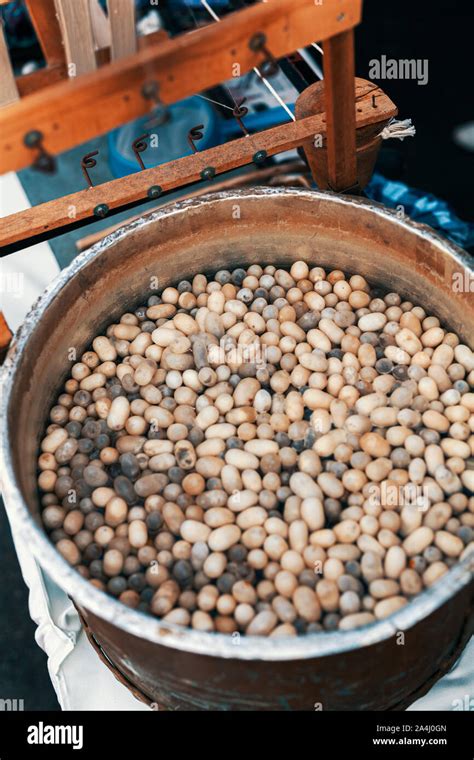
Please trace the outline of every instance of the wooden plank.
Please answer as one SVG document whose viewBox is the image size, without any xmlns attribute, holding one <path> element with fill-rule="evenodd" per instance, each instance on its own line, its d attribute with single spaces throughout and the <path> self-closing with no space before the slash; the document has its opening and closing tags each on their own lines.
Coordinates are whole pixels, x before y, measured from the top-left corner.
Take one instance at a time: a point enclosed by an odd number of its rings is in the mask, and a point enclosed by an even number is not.
<svg viewBox="0 0 474 760">
<path fill-rule="evenodd" d="M 327 124 L 328 184 L 332 190 L 342 192 L 349 189 L 353 189 L 357 182 L 355 116 L 354 36 L 352 28 L 331 38 L 324 43 L 324 66 L 325 100 Z"/>
<path fill-rule="evenodd" d="M 95 48 L 90 10 L 89 0 L 55 0 L 64 46 L 69 76 L 73 78 L 96 70 Z"/>
<path fill-rule="evenodd" d="M 67 78 L 67 67 L 65 63 L 52 65 L 46 68 L 38 69 L 28 74 L 16 78 L 16 84 L 21 98 L 38 90 L 56 83 Z M 148 35 L 138 37 L 138 48 L 143 49 L 148 46 L 169 38 L 165 30 L 159 30 Z M 110 62 L 110 48 L 103 48 L 95 51 L 97 66 L 101 66 Z"/>
<path fill-rule="evenodd" d="M 0 105 L 7 105 L 13 103 L 19 99 L 19 96 L 11 63 L 4 33 L 3 23 L 0 22 Z"/>
<path fill-rule="evenodd" d="M 219 83 L 237 73 L 243 74 L 262 62 L 262 54 L 249 49 L 249 40 L 256 30 L 265 29 L 268 47 L 276 57 L 281 57 L 317 39 L 326 39 L 337 30 L 351 28 L 360 21 L 361 0 L 327 0 L 321 5 L 315 5 L 313 0 L 273 0 L 267 3 L 259 3 L 225 17 L 221 22 L 143 49 L 136 54 L 112 63 L 92 73 L 53 85 L 48 91 L 48 98 L 40 91 L 0 111 L 0 163 L 3 171 L 14 170 L 29 165 L 32 156 L 22 143 L 25 129 L 38 129 L 45 135 L 45 148 L 54 154 L 83 142 L 148 112 L 150 105 L 140 94 L 143 84 L 151 79 L 158 81 L 163 102 L 171 103 Z"/>
<path fill-rule="evenodd" d="M 135 53 L 137 49 L 137 38 L 135 24 L 135 7 L 134 0 L 107 0 L 108 13 L 112 38 L 111 43 L 111 59 L 115 60 Z"/>
<path fill-rule="evenodd" d="M 110 210 L 120 208 L 147 198 L 147 189 L 158 184 L 165 192 L 201 180 L 201 172 L 208 166 L 214 167 L 216 175 L 250 163 L 257 152 L 263 150 L 270 156 L 301 146 L 309 138 L 320 134 L 324 136 L 326 131 L 324 115 L 319 114 L 291 122 L 190 155 L 177 160 L 90 188 L 25 210 L 3 218 L 0 230 L 0 246 L 5 246 L 59 229 L 65 229 L 76 222 L 94 217 L 94 208 L 100 204 L 107 204 Z M 365 127 L 379 118 L 371 109 L 358 115 L 358 127 Z M 212 189 L 212 182 L 207 186 Z M 146 162 L 146 152 L 143 156 Z"/>
<path fill-rule="evenodd" d="M 55 0 L 24 0 L 33 26 L 44 56 L 48 66 L 52 66 L 65 63 L 65 56 L 60 27 L 56 11 Z"/>
<path fill-rule="evenodd" d="M 92 29 L 96 50 L 110 47 L 111 43 L 111 33 L 109 19 L 99 3 L 99 0 L 89 0 Z"/>
</svg>

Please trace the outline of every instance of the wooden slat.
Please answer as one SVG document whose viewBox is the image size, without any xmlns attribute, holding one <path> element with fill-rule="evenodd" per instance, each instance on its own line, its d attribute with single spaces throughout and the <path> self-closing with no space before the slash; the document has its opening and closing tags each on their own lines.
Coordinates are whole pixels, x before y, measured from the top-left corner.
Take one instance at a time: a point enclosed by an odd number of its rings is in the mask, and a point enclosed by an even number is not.
<svg viewBox="0 0 474 760">
<path fill-rule="evenodd" d="M 55 0 L 64 46 L 66 58 L 68 66 L 69 76 L 74 77 L 94 71 L 96 67 L 95 50 L 89 0 Z"/>
<path fill-rule="evenodd" d="M 111 59 L 115 60 L 135 53 L 137 48 L 137 37 L 135 27 L 135 7 L 134 0 L 107 0 L 108 12 L 112 39 L 111 44 Z"/>
<path fill-rule="evenodd" d="M 60 27 L 56 11 L 55 0 L 24 0 L 33 26 L 47 64 L 51 66 L 65 63 L 65 56 Z"/>
<path fill-rule="evenodd" d="M 94 209 L 97 205 L 105 203 L 112 210 L 146 199 L 149 186 L 158 185 L 166 191 L 200 180 L 202 169 L 213 166 L 217 175 L 250 163 L 256 151 L 265 150 L 269 156 L 301 146 L 307 139 L 317 134 L 325 135 L 326 129 L 324 115 L 318 114 L 269 129 L 247 137 L 243 137 L 226 144 L 217 146 L 123 178 L 110 181 L 94 187 L 42 204 L 3 218 L 0 230 L 0 246 L 7 246 L 60 228 L 64 229 L 82 220 L 92 218 Z M 380 118 L 371 109 L 358 115 L 358 127 L 364 127 Z M 146 152 L 141 155 L 146 163 Z M 75 210 L 71 219 L 71 208 Z M 212 182 L 207 185 L 212 190 Z M 92 180 L 94 168 L 91 172 Z"/>
<path fill-rule="evenodd" d="M 25 129 L 39 129 L 45 136 L 44 147 L 52 153 L 57 153 L 94 137 L 148 112 L 150 105 L 141 95 L 142 84 L 152 78 L 159 83 L 161 97 L 165 103 L 171 103 L 219 83 L 235 74 L 235 64 L 239 64 L 242 75 L 262 62 L 262 55 L 249 49 L 249 40 L 256 30 L 265 29 L 268 47 L 276 57 L 281 57 L 317 39 L 324 40 L 336 31 L 351 28 L 360 21 L 361 0 L 327 0 L 321 5 L 315 5 L 313 0 L 273 0 L 267 3 L 259 3 L 225 17 L 221 22 L 141 50 L 136 55 L 121 59 L 93 73 L 54 85 L 46 93 L 37 92 L 13 105 L 0 110 L 0 165 L 3 171 L 19 169 L 30 164 L 31 154 L 22 143 Z"/>
<path fill-rule="evenodd" d="M 98 0 L 89 0 L 92 29 L 96 50 L 110 47 L 111 43 L 111 32 L 108 18 Z"/>
<path fill-rule="evenodd" d="M 4 33 L 3 24 L 0 19 L 0 105 L 5 105 L 10 104 L 18 100 L 19 96 L 11 63 Z"/>
<path fill-rule="evenodd" d="M 356 150 L 355 119 L 354 39 L 353 29 L 349 29 L 327 40 L 324 44 L 324 69 L 325 99 L 327 123 L 328 180 L 330 188 L 340 192 L 353 188 L 357 181 Z"/>
</svg>

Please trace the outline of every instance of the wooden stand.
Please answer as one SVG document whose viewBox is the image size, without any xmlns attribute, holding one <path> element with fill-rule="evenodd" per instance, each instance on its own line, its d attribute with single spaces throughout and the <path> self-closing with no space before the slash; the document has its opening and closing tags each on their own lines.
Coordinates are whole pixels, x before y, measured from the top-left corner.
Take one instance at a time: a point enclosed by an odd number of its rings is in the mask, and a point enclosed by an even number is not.
<svg viewBox="0 0 474 760">
<path fill-rule="evenodd" d="M 313 84 L 299 96 L 296 106 L 296 120 L 153 168 L 36 206 L 3 219 L 0 234 L 1 256 L 104 217 L 151 200 L 175 189 L 251 164 L 261 164 L 267 157 L 302 146 L 318 188 L 357 194 L 370 178 L 381 141 L 379 132 L 398 111 L 388 97 L 372 83 L 354 79 L 354 50 L 353 29 L 361 19 L 361 0 L 326 0 L 319 5 L 312 0 L 269 0 L 228 15 L 222 21 L 171 39 L 150 35 L 151 41 L 134 37 L 133 0 L 108 0 L 109 20 L 93 0 L 27 0 L 27 6 L 46 60 L 46 68 L 15 80 L 4 41 L 0 38 L 0 67 L 4 83 L 0 96 L 0 148 L 1 171 L 16 170 L 33 163 L 39 148 L 45 159 L 148 112 L 154 103 L 171 103 L 253 69 L 264 71 L 265 65 L 317 40 L 324 46 L 324 83 Z M 155 94 L 151 101 L 146 94 L 151 88 Z"/>
</svg>

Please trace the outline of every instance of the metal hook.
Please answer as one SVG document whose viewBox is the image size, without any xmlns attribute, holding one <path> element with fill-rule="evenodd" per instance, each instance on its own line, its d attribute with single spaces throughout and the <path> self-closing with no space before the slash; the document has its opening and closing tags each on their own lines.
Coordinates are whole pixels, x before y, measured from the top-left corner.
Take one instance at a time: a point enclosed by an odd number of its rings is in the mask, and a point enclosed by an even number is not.
<svg viewBox="0 0 474 760">
<path fill-rule="evenodd" d="M 264 76 L 268 77 L 272 76 L 278 72 L 279 66 L 277 61 L 266 45 L 267 40 L 266 35 L 262 32 L 256 32 L 251 38 L 249 42 L 249 47 L 252 51 L 264 53 L 265 57 L 264 61 L 260 65 L 260 73 Z"/>
<path fill-rule="evenodd" d="M 90 188 L 94 186 L 91 180 L 89 175 L 88 170 L 96 166 L 97 162 L 93 157 L 99 154 L 98 149 L 87 154 L 82 158 L 81 163 L 81 167 L 85 178 Z"/>
<path fill-rule="evenodd" d="M 246 103 L 247 97 L 242 98 L 237 100 L 235 106 L 233 110 L 233 115 L 243 132 L 245 136 L 249 136 L 249 133 L 242 121 L 242 120 L 248 113 L 248 108 L 242 104 Z"/>
<path fill-rule="evenodd" d="M 203 138 L 203 134 L 202 130 L 204 129 L 204 124 L 200 124 L 189 130 L 187 138 L 190 146 L 194 153 L 198 152 L 194 142 Z"/>
<path fill-rule="evenodd" d="M 132 144 L 132 148 L 135 156 L 142 170 L 146 169 L 145 168 L 144 163 L 140 155 L 143 152 L 147 149 L 148 145 L 146 141 L 149 136 L 149 132 L 135 139 Z"/>
<path fill-rule="evenodd" d="M 25 146 L 31 149 L 37 149 L 38 153 L 32 165 L 33 168 L 42 172 L 51 174 L 55 172 L 56 168 L 56 161 L 54 157 L 46 151 L 43 144 L 44 134 L 38 130 L 32 130 L 24 135 L 24 142 Z"/>
</svg>

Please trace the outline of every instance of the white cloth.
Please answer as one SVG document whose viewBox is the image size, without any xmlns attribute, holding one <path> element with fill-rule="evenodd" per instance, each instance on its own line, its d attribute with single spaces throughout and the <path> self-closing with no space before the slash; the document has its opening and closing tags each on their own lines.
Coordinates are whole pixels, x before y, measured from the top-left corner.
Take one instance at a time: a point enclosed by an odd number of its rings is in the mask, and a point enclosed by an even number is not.
<svg viewBox="0 0 474 760">
<path fill-rule="evenodd" d="M 82 630 L 77 613 L 68 596 L 40 568 L 22 537 L 12 528 L 13 537 L 24 580 L 29 589 L 29 613 L 37 627 L 35 639 L 48 656 L 48 670 L 62 710 L 127 710 L 148 711 L 148 707 L 134 698 L 127 688 L 117 681 L 107 667 L 99 658 Z M 2 260 L 2 273 L 21 273 L 21 297 L 12 289 L 2 294 L 2 309 L 11 328 L 16 329 L 32 304 L 59 269 L 49 245 L 43 243 Z M 411 706 L 409 710 L 445 710 L 474 709 L 474 638 L 453 669 L 431 689 L 429 693 Z M 28 207 L 28 201 L 15 173 L 0 177 L 0 217 Z"/>
</svg>

